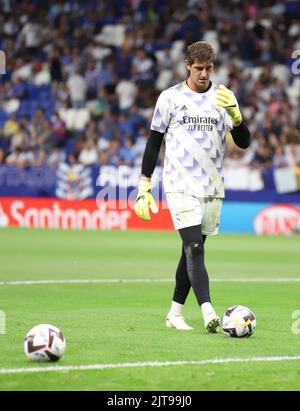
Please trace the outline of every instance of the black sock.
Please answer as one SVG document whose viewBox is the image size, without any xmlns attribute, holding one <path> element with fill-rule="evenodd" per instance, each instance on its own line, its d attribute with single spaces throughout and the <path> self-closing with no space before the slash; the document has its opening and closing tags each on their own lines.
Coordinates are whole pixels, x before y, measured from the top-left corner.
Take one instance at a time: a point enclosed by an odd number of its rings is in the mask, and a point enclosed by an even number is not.
<svg viewBox="0 0 300 411">
<path fill-rule="evenodd" d="M 183 242 L 183 246 L 186 258 L 186 266 L 187 274 L 199 305 L 201 305 L 205 302 L 210 302 L 209 281 L 208 275 L 204 261 L 204 243 L 206 236 L 204 239 L 201 232 L 201 225 L 198 225 L 178 230 Z"/>
<path fill-rule="evenodd" d="M 187 272 L 186 262 L 186 258 L 183 245 L 182 246 L 182 253 L 178 265 L 176 272 L 176 283 L 173 297 L 173 301 L 178 302 L 176 303 L 184 304 L 187 297 L 189 293 L 191 286 L 191 285 Z"/>
<path fill-rule="evenodd" d="M 187 272 L 186 259 L 186 257 L 184 249 L 184 245 L 182 243 L 182 252 L 181 257 L 178 264 L 176 272 L 176 283 L 173 296 L 173 301 L 178 302 L 176 303 L 184 304 L 189 293 L 191 287 L 191 283 Z M 206 235 L 202 235 L 203 243 L 204 244 L 206 239 Z"/>
</svg>

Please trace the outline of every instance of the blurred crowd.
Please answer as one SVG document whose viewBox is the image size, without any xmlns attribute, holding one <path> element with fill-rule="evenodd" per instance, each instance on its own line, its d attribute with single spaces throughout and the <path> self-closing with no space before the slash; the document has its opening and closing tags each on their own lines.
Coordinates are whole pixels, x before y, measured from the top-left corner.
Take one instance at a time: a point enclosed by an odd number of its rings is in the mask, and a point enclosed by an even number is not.
<svg viewBox="0 0 300 411">
<path fill-rule="evenodd" d="M 22 167 L 45 164 L 57 166 L 62 160 L 71 164 L 128 165 L 140 165 L 156 98 L 162 90 L 185 79 L 187 74 L 183 61 L 186 45 L 202 39 L 212 43 L 218 54 L 212 81 L 227 85 L 236 95 L 247 123 L 252 133 L 252 147 L 246 151 L 236 148 L 229 139 L 225 164 L 230 167 L 248 166 L 254 168 L 278 167 L 300 165 L 300 65 L 295 58 L 300 57 L 300 1 L 249 0 L 224 2 L 220 0 L 88 0 L 82 1 L 0 0 L 0 49 L 6 53 L 6 74 L 0 75 L 0 163 Z M 163 160 L 163 151 L 159 161 Z M 293 54 L 298 49 L 298 55 Z"/>
</svg>

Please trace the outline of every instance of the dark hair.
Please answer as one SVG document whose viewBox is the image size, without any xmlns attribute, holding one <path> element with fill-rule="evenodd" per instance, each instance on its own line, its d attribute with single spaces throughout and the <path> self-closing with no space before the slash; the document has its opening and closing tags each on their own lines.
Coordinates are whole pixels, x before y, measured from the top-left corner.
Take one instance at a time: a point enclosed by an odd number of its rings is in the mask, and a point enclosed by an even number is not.
<svg viewBox="0 0 300 411">
<path fill-rule="evenodd" d="M 197 41 L 187 47 L 186 55 L 186 59 L 191 66 L 196 60 L 203 63 L 204 62 L 214 62 L 216 55 L 214 50 L 211 44 L 207 42 L 203 41 Z"/>
</svg>

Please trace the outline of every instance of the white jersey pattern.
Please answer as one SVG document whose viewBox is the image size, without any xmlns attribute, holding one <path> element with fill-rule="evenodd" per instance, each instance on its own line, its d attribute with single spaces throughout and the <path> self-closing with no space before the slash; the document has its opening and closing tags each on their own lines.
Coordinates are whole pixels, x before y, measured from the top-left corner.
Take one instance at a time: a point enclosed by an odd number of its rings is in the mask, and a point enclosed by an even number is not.
<svg viewBox="0 0 300 411">
<path fill-rule="evenodd" d="M 163 172 L 163 180 L 165 192 L 183 192 L 200 197 L 211 197 L 224 198 L 224 180 L 222 167 L 226 140 L 226 131 L 232 129 L 232 122 L 225 109 L 217 107 L 215 99 L 215 89 L 218 87 L 213 84 L 206 93 L 198 93 L 191 90 L 185 81 L 162 92 L 157 101 L 151 124 L 151 129 L 165 134 L 166 148 Z"/>
</svg>

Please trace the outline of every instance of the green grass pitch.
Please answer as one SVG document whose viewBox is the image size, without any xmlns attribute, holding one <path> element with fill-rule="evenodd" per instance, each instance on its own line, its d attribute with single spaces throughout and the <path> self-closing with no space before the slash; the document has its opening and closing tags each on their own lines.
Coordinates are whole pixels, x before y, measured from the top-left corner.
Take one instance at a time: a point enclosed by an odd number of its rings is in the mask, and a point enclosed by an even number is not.
<svg viewBox="0 0 300 411">
<path fill-rule="evenodd" d="M 192 291 L 189 296 L 185 309 L 185 318 L 195 329 L 187 332 L 165 329 L 165 316 L 169 308 L 174 286 L 173 279 L 180 251 L 180 241 L 176 233 L 158 232 L 102 232 L 14 229 L 0 229 L 0 310 L 6 313 L 6 334 L 0 335 L 0 390 L 246 390 L 300 390 L 300 360 L 266 361 L 269 357 L 300 356 L 300 328 L 292 317 L 293 312 L 300 309 L 300 249 L 300 237 L 268 237 L 221 235 L 208 239 L 206 246 L 206 261 L 211 280 L 211 295 L 217 312 L 221 315 L 229 305 L 241 304 L 250 307 L 257 316 L 257 331 L 249 339 L 231 339 L 222 334 L 209 335 L 204 330 L 201 316 Z M 82 365 L 202 360 L 263 357 L 262 362 L 249 362 L 172 365 L 159 367 L 146 366 L 118 368 L 28 373 L 3 373 L 4 369 L 45 368 L 54 365 L 32 363 L 24 356 L 23 339 L 27 331 L 38 323 L 49 323 L 60 327 L 68 341 L 64 357 L 53 366 L 75 366 Z M 152 280 L 167 279 L 171 281 L 128 282 L 104 283 L 3 284 L 8 281 L 45 280 L 76 280 L 81 279 L 147 279 Z"/>
</svg>

